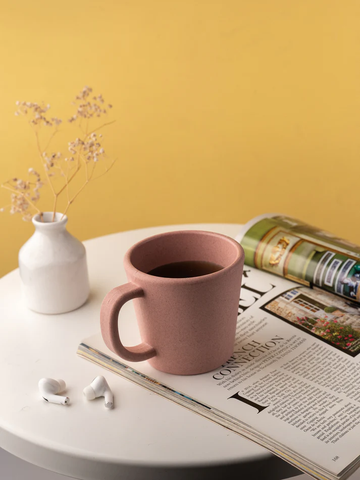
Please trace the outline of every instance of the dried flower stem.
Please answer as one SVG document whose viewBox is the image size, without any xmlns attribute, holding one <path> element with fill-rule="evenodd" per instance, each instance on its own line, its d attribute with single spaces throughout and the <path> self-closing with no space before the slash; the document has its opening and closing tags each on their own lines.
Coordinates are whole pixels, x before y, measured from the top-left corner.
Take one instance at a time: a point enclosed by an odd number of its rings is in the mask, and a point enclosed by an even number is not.
<svg viewBox="0 0 360 480">
<path fill-rule="evenodd" d="M 42 165 L 44 166 L 43 156 L 43 152 L 40 146 L 39 135 L 38 137 L 38 132 L 35 131 L 36 140 L 37 144 L 38 151 L 41 159 Z M 53 186 L 48 174 L 47 170 L 44 167 L 45 174 L 47 178 L 49 185 L 54 195 L 56 196 L 56 193 Z"/>
<path fill-rule="evenodd" d="M 58 132 L 58 128 L 56 128 L 52 135 L 50 137 L 47 144 L 46 145 L 44 149 L 44 151 L 47 151 L 48 148 L 51 143 L 51 142 L 53 138 Z"/>
<path fill-rule="evenodd" d="M 79 195 L 89 182 L 91 178 L 91 176 L 89 179 L 88 172 L 88 167 L 87 163 L 83 158 L 81 154 L 82 147 L 81 147 L 78 153 L 78 165 L 75 172 L 74 173 L 71 178 L 72 179 L 77 173 L 80 169 L 81 167 L 80 163 L 80 159 L 83 159 L 83 162 L 85 166 L 86 177 L 86 181 L 84 183 L 78 191 L 72 198 L 71 201 L 68 196 L 68 203 L 62 216 L 61 221 L 66 214 L 70 206 L 74 201 L 78 195 Z M 86 140 L 89 135 L 85 131 L 85 136 L 84 141 Z M 67 181 L 65 186 L 64 186 L 62 190 L 71 182 Z M 95 164 L 94 169 L 96 165 L 97 164 Z M 87 124 L 88 126 L 88 121 Z"/>
<path fill-rule="evenodd" d="M 92 179 L 95 180 L 96 180 L 100 178 L 110 171 L 110 170 L 113 166 L 117 160 L 118 159 L 114 159 L 108 168 L 106 166 L 105 168 L 105 172 L 104 172 L 96 177 Z"/>
<path fill-rule="evenodd" d="M 88 123 L 88 118 L 86 128 L 84 134 L 84 138 L 82 141 L 83 143 L 78 153 L 78 161 L 82 160 L 85 170 L 85 177 L 86 179 L 84 183 L 80 188 L 76 194 L 70 200 L 68 196 L 68 203 L 64 212 L 61 218 L 63 218 L 66 214 L 70 206 L 90 181 L 92 179 L 96 166 L 95 162 L 90 174 L 89 175 L 89 170 L 88 163 L 82 154 L 83 146 L 86 141 L 97 131 L 115 122 L 115 121 L 105 123 L 93 130 L 87 133 Z M 58 193 L 59 194 L 67 187 L 71 180 L 77 173 L 81 169 L 80 161 L 76 170 L 72 176 Z M 95 178 L 99 178 L 109 171 L 116 161 L 114 160 L 108 169 L 105 165 L 105 172 L 97 177 Z"/>
<path fill-rule="evenodd" d="M 76 198 L 82 191 L 90 181 L 91 179 L 96 180 L 106 174 L 112 167 L 115 163 L 117 159 L 113 160 L 110 166 L 101 174 L 94 178 L 92 178 L 94 171 L 96 167 L 96 164 L 95 164 L 91 173 L 79 190 L 73 197 L 71 200 L 68 200 L 68 203 L 64 212 L 61 218 L 62 219 L 66 214 L 70 206 L 74 201 Z"/>
<path fill-rule="evenodd" d="M 57 194 L 58 197 L 67 187 L 68 189 L 69 184 L 71 181 L 76 175 L 79 170 L 80 170 L 81 166 L 79 165 L 78 164 L 75 171 L 69 179 L 67 179 L 65 185 L 61 188 Z"/>
<path fill-rule="evenodd" d="M 66 214 L 70 206 L 74 201 L 77 197 L 79 195 L 89 182 L 90 180 L 87 179 L 82 186 L 74 196 L 73 196 L 71 200 L 69 200 L 64 212 L 61 218 L 61 221 L 63 218 Z"/>
<path fill-rule="evenodd" d="M 84 183 L 80 188 L 77 193 L 73 196 L 71 200 L 68 199 L 68 203 L 62 216 L 61 219 L 65 216 L 70 206 L 74 201 L 77 197 L 83 190 L 90 181 L 92 177 L 93 171 L 95 170 L 96 164 L 95 164 L 92 172 L 91 173 L 90 178 L 88 175 L 88 169 L 86 164 L 86 179 Z"/>
<path fill-rule="evenodd" d="M 61 193 L 62 193 L 64 189 L 68 188 L 69 184 L 81 167 L 79 165 L 77 169 L 74 173 L 68 180 L 66 177 L 66 182 L 64 186 L 57 192 L 56 192 L 48 174 L 47 170 L 44 168 L 45 174 L 49 183 L 51 189 L 54 196 L 53 213 L 52 217 L 52 221 L 54 221 L 56 212 L 58 198 Z M 51 142 L 52 139 L 57 132 L 59 130 L 55 130 L 55 131 L 50 138 L 45 149 L 42 149 L 40 145 L 40 141 L 39 139 L 38 132 L 35 131 L 36 140 L 37 142 L 37 146 L 43 166 L 44 166 L 43 157 L 43 153 L 46 152 L 47 148 Z"/>
<path fill-rule="evenodd" d="M 67 165 L 67 172 L 66 174 L 60 164 L 57 168 L 60 170 L 62 176 L 65 178 L 65 182 L 66 182 L 63 188 L 59 191 L 57 195 L 59 195 L 64 189 L 65 188 L 67 192 L 67 197 L 69 201 L 69 184 L 68 180 L 69 166 L 69 162 Z"/>
<path fill-rule="evenodd" d="M 52 222 L 54 222 L 55 218 L 56 211 L 57 205 L 58 194 L 54 196 L 53 212 L 52 218 Z"/>
<path fill-rule="evenodd" d="M 113 121 L 105 123 L 104 124 L 89 132 L 90 133 L 86 136 L 90 136 L 93 132 L 94 133 L 99 130 L 105 127 L 106 126 L 110 125 L 116 122 L 116 120 Z"/>
<path fill-rule="evenodd" d="M 4 212 L 7 208 L 10 208 L 10 210 L 12 206 L 11 202 L 10 204 L 4 206 L 0 208 L 0 212 Z"/>
</svg>

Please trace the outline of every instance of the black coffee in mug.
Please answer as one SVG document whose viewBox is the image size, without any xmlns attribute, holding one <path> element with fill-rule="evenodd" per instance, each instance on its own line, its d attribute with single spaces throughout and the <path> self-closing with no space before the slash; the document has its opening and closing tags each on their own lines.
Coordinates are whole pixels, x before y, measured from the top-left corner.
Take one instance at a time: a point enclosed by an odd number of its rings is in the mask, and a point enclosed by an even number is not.
<svg viewBox="0 0 360 480">
<path fill-rule="evenodd" d="M 183 261 L 181 262 L 175 262 L 159 266 L 155 268 L 148 272 L 149 275 L 166 278 L 186 278 L 202 276 L 210 274 L 218 271 L 222 269 L 223 267 L 211 262 L 203 261 Z"/>
</svg>

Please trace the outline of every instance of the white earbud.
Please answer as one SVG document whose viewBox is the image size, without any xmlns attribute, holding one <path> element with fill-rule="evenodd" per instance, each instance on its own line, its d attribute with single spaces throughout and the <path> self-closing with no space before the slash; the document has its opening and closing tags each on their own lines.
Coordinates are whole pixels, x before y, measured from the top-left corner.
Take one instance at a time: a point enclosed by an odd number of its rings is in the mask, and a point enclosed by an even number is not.
<svg viewBox="0 0 360 480">
<path fill-rule="evenodd" d="M 38 386 L 41 394 L 45 401 L 53 403 L 65 405 L 69 404 L 70 400 L 68 396 L 61 396 L 57 394 L 64 391 L 66 387 L 65 381 L 61 380 L 56 380 L 49 378 L 43 378 L 39 381 Z"/>
<path fill-rule="evenodd" d="M 106 380 L 103 376 L 98 376 L 92 381 L 93 382 L 82 391 L 87 400 L 92 400 L 99 397 L 104 396 L 105 400 L 105 407 L 110 409 L 113 408 L 113 394 Z"/>
</svg>

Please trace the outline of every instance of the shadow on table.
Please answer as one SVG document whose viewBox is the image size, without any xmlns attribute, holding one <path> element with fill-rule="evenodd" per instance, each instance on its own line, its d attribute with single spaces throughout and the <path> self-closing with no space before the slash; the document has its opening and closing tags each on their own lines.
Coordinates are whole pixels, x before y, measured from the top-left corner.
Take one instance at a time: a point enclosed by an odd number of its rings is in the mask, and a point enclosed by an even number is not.
<svg viewBox="0 0 360 480">
<path fill-rule="evenodd" d="M 232 464 L 220 464 L 216 466 L 196 468 L 191 467 L 179 468 L 154 468 L 151 474 L 148 467 L 142 472 L 140 467 L 137 475 L 128 477 L 124 474 L 124 478 L 128 478 L 134 480 L 163 478 L 167 480 L 218 480 L 222 478 L 248 480 L 280 480 L 301 475 L 302 472 L 276 456 L 271 456 L 266 460 Z"/>
<path fill-rule="evenodd" d="M 157 467 L 149 468 L 149 466 L 122 466 L 120 479 L 133 480 L 157 480 L 161 479 L 172 480 L 218 480 L 222 478 L 248 480 L 278 480 L 287 479 L 301 474 L 301 472 L 275 456 L 269 456 L 269 458 L 258 461 L 232 464 L 198 468 L 185 468 Z M 16 457 L 0 448 L 0 480 L 53 480 L 70 479 L 70 478 L 54 472 L 38 467 Z"/>
</svg>

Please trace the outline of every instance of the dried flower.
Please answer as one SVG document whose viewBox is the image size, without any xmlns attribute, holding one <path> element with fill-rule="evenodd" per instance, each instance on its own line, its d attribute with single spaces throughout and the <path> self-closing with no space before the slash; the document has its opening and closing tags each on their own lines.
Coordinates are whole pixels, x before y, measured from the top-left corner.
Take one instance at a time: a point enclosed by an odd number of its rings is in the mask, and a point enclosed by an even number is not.
<svg viewBox="0 0 360 480">
<path fill-rule="evenodd" d="M 71 123 L 75 121 L 79 118 L 82 119 L 82 118 L 89 119 L 95 117 L 93 116 L 99 117 L 102 115 L 107 113 L 105 109 L 101 107 L 105 102 L 102 95 L 93 96 L 90 102 L 89 96 L 92 92 L 92 88 L 85 86 L 79 94 L 75 97 L 75 101 L 73 103 L 77 108 L 76 114 L 69 118 L 68 121 Z M 108 107 L 111 108 L 110 104 Z"/>
<path fill-rule="evenodd" d="M 14 115 L 18 116 L 25 115 L 30 116 L 30 124 L 33 128 L 37 139 L 38 151 L 45 174 L 46 180 L 42 181 L 38 172 L 32 168 L 28 169 L 28 179 L 24 180 L 15 177 L 0 185 L 11 192 L 10 214 L 20 213 L 25 221 L 30 220 L 35 212 L 41 213 L 36 204 L 40 197 L 40 189 L 45 183 L 51 188 L 54 198 L 53 220 L 55 216 L 58 197 L 64 192 L 67 192 L 68 203 L 64 215 L 75 199 L 94 176 L 95 167 L 99 162 L 103 163 L 104 174 L 113 166 L 114 160 L 107 166 L 105 150 L 101 144 L 103 135 L 95 132 L 88 132 L 89 122 L 93 117 L 100 117 L 108 112 L 104 107 L 105 101 L 102 95 L 92 95 L 92 87 L 85 86 L 72 103 L 76 108 L 76 112 L 67 120 L 71 123 L 79 121 L 79 125 L 84 134 L 81 138 L 77 138 L 73 141 L 68 142 L 67 149 L 72 156 L 65 156 L 62 151 L 49 152 L 41 148 L 40 143 L 39 132 L 42 126 L 48 127 L 53 130 L 48 145 L 49 146 L 53 137 L 63 121 L 55 116 L 48 118 L 48 112 L 51 108 L 50 104 L 20 101 L 16 102 L 17 109 Z M 71 197 L 69 190 L 69 185 L 81 170 L 84 172 L 84 181 L 79 190 Z M 63 185 L 56 188 L 53 182 L 58 177 Z M 85 130 L 81 123 L 83 119 L 87 120 Z M 107 104 L 107 108 L 112 108 L 112 104 Z M 2 207 L 0 212 L 4 211 L 6 207 Z M 96 129 L 102 128 L 106 123 Z"/>
<path fill-rule="evenodd" d="M 29 211 L 30 208 L 36 208 L 35 203 L 40 199 L 39 189 L 43 186 L 43 182 L 41 181 L 40 176 L 33 168 L 29 168 L 28 172 L 29 176 L 31 175 L 35 176 L 34 181 L 26 180 L 15 178 L 4 183 L 2 187 L 7 189 L 13 193 L 11 195 L 10 214 L 15 214 L 17 213 L 22 215 L 24 220 L 31 220 L 32 215 Z M 1 211 L 6 210 L 3 207 Z"/>
<path fill-rule="evenodd" d="M 51 121 L 46 118 L 46 112 L 50 109 L 50 105 L 46 105 L 46 106 L 31 102 L 17 101 L 16 104 L 18 106 L 18 110 L 14 114 L 18 116 L 21 115 L 27 115 L 28 113 L 32 113 L 32 118 L 29 122 L 34 126 L 44 125 L 47 126 L 53 126 L 53 125 L 57 126 L 61 124 L 62 120 L 55 117 L 51 118 Z"/>
</svg>

